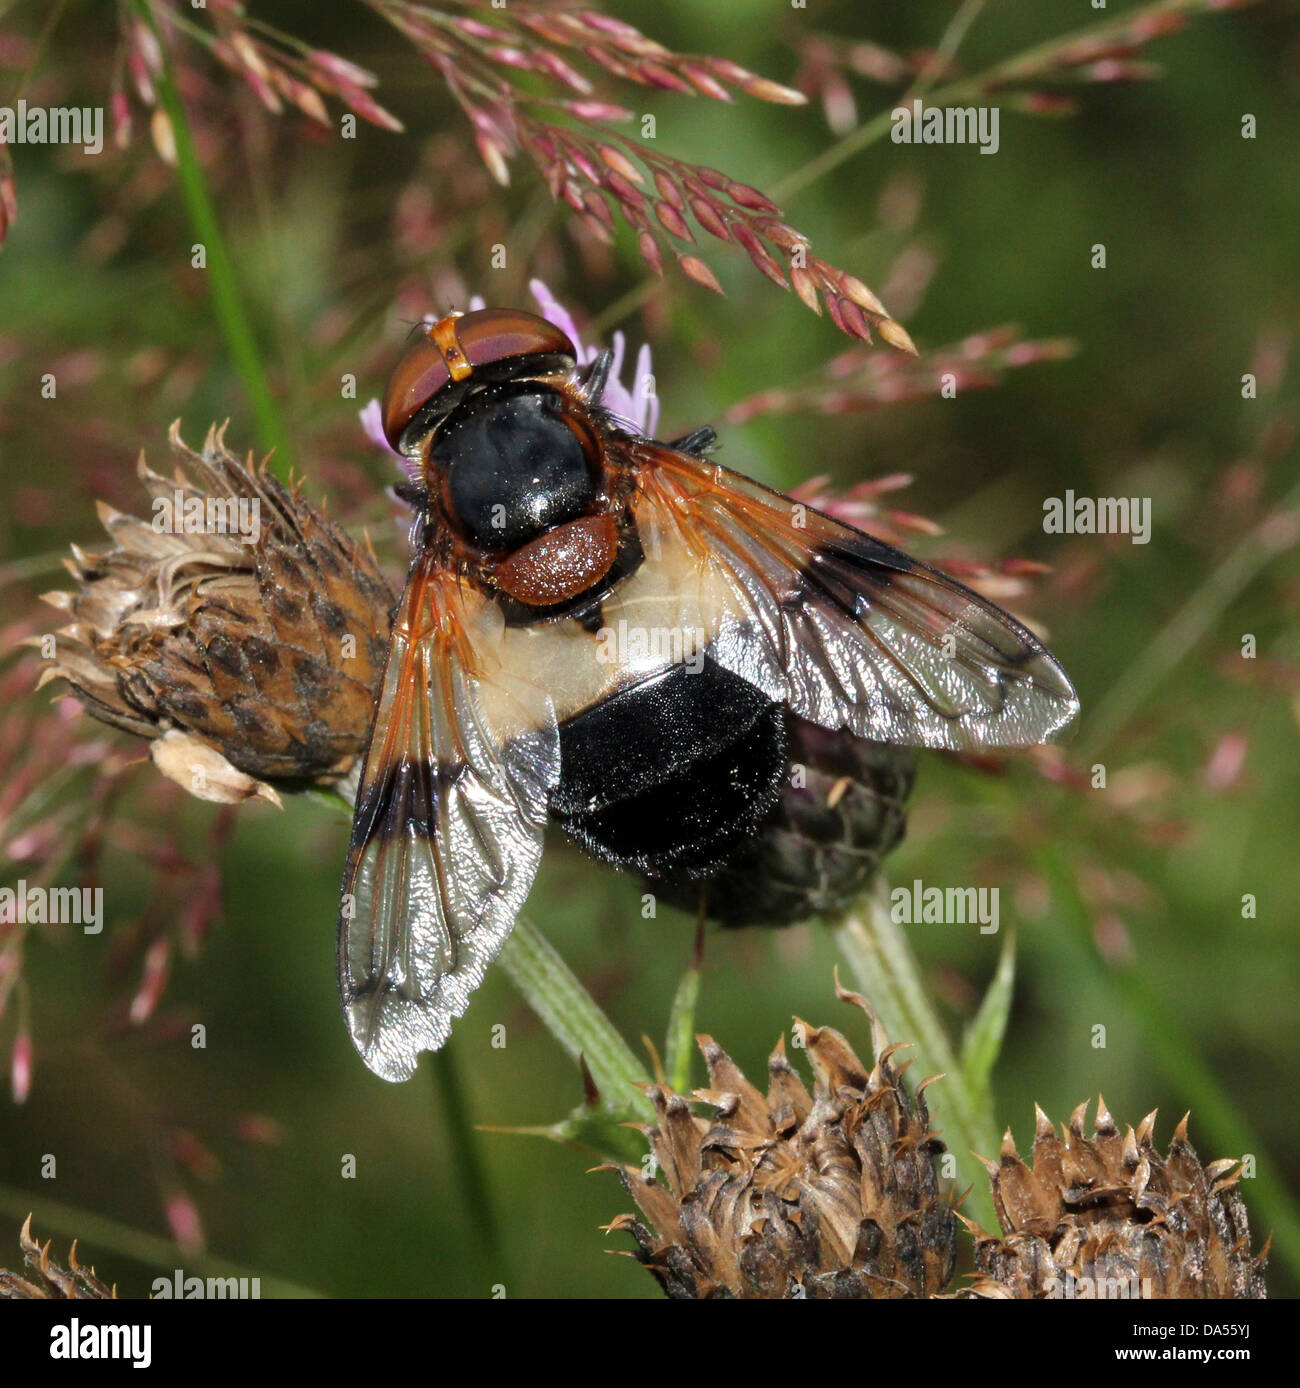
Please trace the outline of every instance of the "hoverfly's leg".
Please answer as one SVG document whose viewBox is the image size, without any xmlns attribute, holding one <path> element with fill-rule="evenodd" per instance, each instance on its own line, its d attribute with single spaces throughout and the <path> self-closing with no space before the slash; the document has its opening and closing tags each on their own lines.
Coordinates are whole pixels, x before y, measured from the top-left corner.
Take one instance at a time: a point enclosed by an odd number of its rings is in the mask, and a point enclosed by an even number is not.
<svg viewBox="0 0 1300 1388">
<path fill-rule="evenodd" d="M 607 349 L 600 352 L 582 374 L 581 383 L 587 399 L 592 405 L 600 405 L 612 367 L 613 355 L 611 350 Z"/>
<path fill-rule="evenodd" d="M 717 444 L 717 433 L 712 427 L 704 426 L 692 432 L 668 443 L 667 447 L 698 457 L 704 457 Z"/>
</svg>

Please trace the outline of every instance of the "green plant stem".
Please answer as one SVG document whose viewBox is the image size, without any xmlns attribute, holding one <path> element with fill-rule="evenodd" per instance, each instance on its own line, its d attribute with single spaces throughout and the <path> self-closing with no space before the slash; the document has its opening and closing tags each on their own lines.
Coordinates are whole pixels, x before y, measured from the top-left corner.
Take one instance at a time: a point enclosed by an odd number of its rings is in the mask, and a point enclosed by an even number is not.
<svg viewBox="0 0 1300 1388">
<path fill-rule="evenodd" d="M 616 1029 L 548 941 L 521 916 L 503 950 L 499 960 L 524 999 L 575 1062 L 584 1061 L 600 1093 L 602 1106 L 613 1111 L 631 1109 L 647 1117 L 653 1117 L 653 1109 L 638 1087 L 650 1078 Z"/>
<path fill-rule="evenodd" d="M 429 1068 L 446 1123 L 456 1175 L 475 1229 L 494 1265 L 494 1277 L 500 1281 L 507 1281 L 500 1227 L 484 1173 L 481 1150 L 455 1061 L 452 1043 L 431 1054 Z"/>
<path fill-rule="evenodd" d="M 975 1100 L 982 1105 L 991 1103 L 991 1075 L 1002 1046 L 1014 991 L 1015 971 L 1015 933 L 1009 930 L 1004 936 L 1003 945 L 993 977 L 977 1012 L 967 1028 L 962 1040 L 961 1059 L 964 1082 Z"/>
<path fill-rule="evenodd" d="M 918 75 L 905 95 L 907 99 L 915 98 L 923 95 L 933 87 L 944 70 L 955 56 L 971 27 L 985 6 L 987 0 L 965 0 L 950 21 L 935 48 L 930 61 Z"/>
<path fill-rule="evenodd" d="M 30 82 L 66 7 L 66 0 L 57 0 L 49 8 L 45 22 L 32 49 L 30 57 L 13 90 L 12 103 L 26 95 Z M 7 18 L 10 7 L 6 6 L 0 13 L 0 18 Z"/>
<path fill-rule="evenodd" d="M 881 883 L 834 930 L 836 942 L 856 984 L 879 1017 L 892 1042 L 909 1041 L 915 1045 L 919 1076 L 941 1073 L 946 1077 L 929 1091 L 929 1100 L 939 1119 L 946 1144 L 958 1167 L 958 1187 L 970 1185 L 965 1211 L 986 1228 L 997 1229 L 986 1173 L 973 1154 L 995 1157 L 998 1145 L 990 1105 L 968 1091 L 961 1065 L 925 993 L 917 960 L 905 935 L 890 918 L 885 884 Z"/>
<path fill-rule="evenodd" d="M 161 103 L 170 121 L 177 160 L 177 173 L 182 197 L 195 232 L 205 251 L 206 267 L 214 311 L 242 381 L 253 412 L 261 446 L 274 452 L 272 470 L 283 479 L 288 479 L 293 461 L 292 451 L 274 398 L 267 384 L 265 366 L 245 307 L 202 166 L 198 157 L 185 109 L 174 82 L 170 55 L 149 0 L 134 0 L 135 10 L 157 39 L 162 56 L 162 69 L 155 78 Z"/>
</svg>

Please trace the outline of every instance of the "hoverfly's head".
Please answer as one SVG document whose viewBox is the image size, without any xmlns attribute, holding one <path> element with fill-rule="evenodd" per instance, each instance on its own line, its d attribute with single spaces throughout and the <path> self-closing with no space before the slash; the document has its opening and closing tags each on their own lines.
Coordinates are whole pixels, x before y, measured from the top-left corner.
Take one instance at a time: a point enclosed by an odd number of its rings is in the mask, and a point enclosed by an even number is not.
<svg viewBox="0 0 1300 1388">
<path fill-rule="evenodd" d="M 524 377 L 564 377 L 576 367 L 577 352 L 567 334 L 545 319 L 518 309 L 482 309 L 466 313 L 452 313 L 432 324 L 422 323 L 413 328 L 404 353 L 389 377 L 382 404 L 383 429 L 391 448 L 417 460 L 431 425 L 446 415 L 472 386 Z"/>
<path fill-rule="evenodd" d="M 419 465 L 426 489 L 439 498 L 445 518 L 464 540 L 485 556 L 508 554 L 562 525 L 589 514 L 601 494 L 601 452 L 584 410 L 574 407 L 562 389 L 576 367 L 576 351 L 566 333 L 543 318 L 518 310 L 482 309 L 419 326 L 390 379 L 383 402 L 384 429 L 390 445 Z"/>
</svg>

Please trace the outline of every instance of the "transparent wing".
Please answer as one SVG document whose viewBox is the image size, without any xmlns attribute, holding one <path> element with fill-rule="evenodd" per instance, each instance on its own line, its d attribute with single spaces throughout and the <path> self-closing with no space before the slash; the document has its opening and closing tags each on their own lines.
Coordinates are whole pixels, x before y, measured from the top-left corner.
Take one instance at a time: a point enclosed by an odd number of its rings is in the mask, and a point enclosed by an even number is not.
<svg viewBox="0 0 1300 1388">
<path fill-rule="evenodd" d="M 487 651 L 471 647 L 459 609 L 463 598 L 458 581 L 423 555 L 414 565 L 396 616 L 388 662 L 359 789 L 344 883 L 338 935 L 340 995 L 353 1044 L 372 1071 L 393 1082 L 411 1077 L 421 1051 L 439 1049 L 513 927 L 539 864 L 549 789 L 559 780 L 559 740 L 549 701 L 529 684 L 509 678 Z"/>
<path fill-rule="evenodd" d="M 881 542 L 719 465 L 654 444 L 634 444 L 631 449 L 640 487 L 634 508 L 647 554 L 676 550 L 682 570 L 701 574 L 695 603 L 713 637 L 710 653 L 718 662 L 814 723 L 878 741 L 955 750 L 1026 746 L 1048 741 L 1075 717 L 1079 706 L 1073 687 L 1058 662 L 1023 624 L 961 583 Z"/>
</svg>

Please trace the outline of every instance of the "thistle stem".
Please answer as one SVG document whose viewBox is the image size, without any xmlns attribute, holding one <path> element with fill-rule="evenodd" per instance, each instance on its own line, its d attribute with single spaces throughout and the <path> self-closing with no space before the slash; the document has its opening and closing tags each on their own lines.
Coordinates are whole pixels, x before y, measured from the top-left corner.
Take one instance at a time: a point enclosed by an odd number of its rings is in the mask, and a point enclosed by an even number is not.
<svg viewBox="0 0 1300 1388">
<path fill-rule="evenodd" d="M 973 1153 L 994 1157 L 998 1147 L 989 1094 L 970 1093 L 962 1067 L 922 985 L 919 964 L 905 935 L 889 917 L 886 887 L 881 883 L 833 930 L 837 945 L 858 987 L 862 990 L 893 1041 L 912 1040 L 921 1075 L 941 1073 L 946 1077 L 932 1090 L 932 1100 L 941 1117 L 944 1140 L 958 1167 L 958 1187 L 971 1186 L 965 1205 L 967 1212 L 986 1228 L 997 1228 L 987 1177 Z"/>
<path fill-rule="evenodd" d="M 612 1111 L 634 1109 L 638 1115 L 653 1117 L 652 1108 L 637 1086 L 648 1081 L 649 1076 L 608 1018 L 546 939 L 523 917 L 519 918 L 499 960 L 526 1002 L 575 1062 L 584 1062 L 598 1089 L 602 1106 Z"/>
<path fill-rule="evenodd" d="M 697 927 L 696 940 L 691 960 L 680 981 L 673 1000 L 668 1022 L 664 1062 L 665 1073 L 670 1086 L 679 1094 L 689 1093 L 691 1068 L 695 1052 L 695 1020 L 702 980 L 702 949 L 705 923 L 702 917 Z"/>
</svg>

